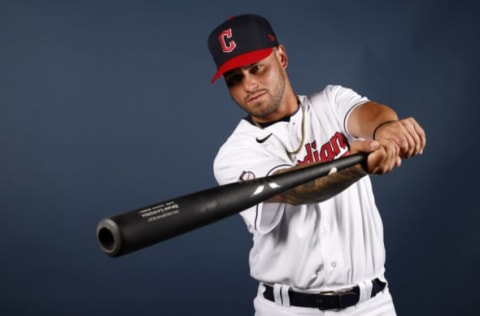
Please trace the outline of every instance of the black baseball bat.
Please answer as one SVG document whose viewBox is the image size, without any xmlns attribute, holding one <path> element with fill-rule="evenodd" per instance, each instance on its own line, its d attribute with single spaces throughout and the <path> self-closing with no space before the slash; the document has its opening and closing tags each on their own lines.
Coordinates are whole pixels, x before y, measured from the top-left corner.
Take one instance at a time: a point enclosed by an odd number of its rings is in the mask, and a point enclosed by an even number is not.
<svg viewBox="0 0 480 316">
<path fill-rule="evenodd" d="M 171 199 L 121 214 L 108 217 L 100 221 L 96 231 L 98 241 L 103 252 L 112 257 L 117 257 L 141 249 L 201 227 L 205 226 L 247 209 L 278 194 L 315 179 L 366 161 L 367 154 L 355 154 L 327 162 L 316 164 L 284 173 L 215 187 Z"/>
</svg>

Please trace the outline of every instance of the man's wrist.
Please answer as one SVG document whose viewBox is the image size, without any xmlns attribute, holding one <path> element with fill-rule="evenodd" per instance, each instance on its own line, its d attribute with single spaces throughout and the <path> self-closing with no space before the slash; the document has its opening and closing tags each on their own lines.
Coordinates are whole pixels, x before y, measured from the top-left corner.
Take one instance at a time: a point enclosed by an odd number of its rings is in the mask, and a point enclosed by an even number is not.
<svg viewBox="0 0 480 316">
<path fill-rule="evenodd" d="M 372 138 L 374 140 L 376 140 L 376 133 L 378 130 L 379 129 L 385 125 L 392 122 L 397 121 L 395 120 L 389 120 L 385 121 L 376 126 L 374 130 L 373 129 Z"/>
</svg>

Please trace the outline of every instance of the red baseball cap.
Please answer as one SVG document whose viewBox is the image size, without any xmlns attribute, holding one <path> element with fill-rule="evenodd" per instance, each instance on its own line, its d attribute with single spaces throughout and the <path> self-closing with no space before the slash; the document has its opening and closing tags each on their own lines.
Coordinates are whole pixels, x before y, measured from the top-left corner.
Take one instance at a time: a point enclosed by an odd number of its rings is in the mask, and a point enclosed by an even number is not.
<svg viewBox="0 0 480 316">
<path fill-rule="evenodd" d="M 211 54 L 217 66 L 217 71 L 211 80 L 211 84 L 226 72 L 233 69 L 255 63 L 269 56 L 275 47 L 279 45 L 273 30 L 269 22 L 264 18 L 260 16 L 252 14 L 245 14 L 230 18 L 214 29 L 209 36 L 208 41 L 208 46 Z"/>
</svg>

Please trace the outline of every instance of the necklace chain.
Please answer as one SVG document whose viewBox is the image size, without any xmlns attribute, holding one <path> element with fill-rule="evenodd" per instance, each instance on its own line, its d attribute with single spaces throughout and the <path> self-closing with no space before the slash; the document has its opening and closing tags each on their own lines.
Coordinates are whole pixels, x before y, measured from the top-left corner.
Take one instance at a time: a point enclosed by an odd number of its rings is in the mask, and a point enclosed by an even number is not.
<svg viewBox="0 0 480 316">
<path fill-rule="evenodd" d="M 304 108 L 299 101 L 298 104 L 302 111 L 301 133 L 301 141 L 299 146 L 296 150 L 292 151 L 287 150 L 287 148 L 285 148 L 285 149 L 288 154 L 293 156 L 294 155 L 298 154 L 300 152 L 304 145 L 305 139 L 305 112 Z M 256 126 L 260 128 L 260 129 L 264 129 L 263 128 L 257 121 L 252 118 L 252 120 Z"/>
<path fill-rule="evenodd" d="M 301 133 L 301 141 L 299 146 L 295 151 L 291 152 L 287 150 L 287 153 L 293 156 L 294 155 L 298 154 L 300 152 L 304 145 L 305 137 L 305 111 L 303 106 L 299 103 L 300 108 L 301 106 L 302 114 Z"/>
</svg>

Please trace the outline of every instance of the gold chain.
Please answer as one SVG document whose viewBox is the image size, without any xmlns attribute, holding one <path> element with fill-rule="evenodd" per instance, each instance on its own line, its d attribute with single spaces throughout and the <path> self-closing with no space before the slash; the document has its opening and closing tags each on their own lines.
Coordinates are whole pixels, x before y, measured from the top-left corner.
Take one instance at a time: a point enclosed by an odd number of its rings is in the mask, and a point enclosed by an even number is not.
<svg viewBox="0 0 480 316">
<path fill-rule="evenodd" d="M 295 155 L 299 153 L 303 147 L 304 146 L 305 136 L 305 111 L 303 106 L 299 103 L 300 108 L 301 106 L 302 114 L 301 133 L 301 142 L 299 146 L 295 151 L 291 152 L 287 150 L 287 153 L 291 155 Z"/>
<path fill-rule="evenodd" d="M 302 111 L 302 115 L 301 132 L 302 133 L 301 142 L 299 146 L 296 150 L 292 151 L 287 150 L 287 148 L 285 148 L 286 152 L 290 155 L 295 155 L 299 153 L 303 147 L 304 146 L 305 138 L 305 112 L 304 108 L 299 101 L 298 104 Z M 253 121 L 255 125 L 261 129 L 263 129 L 263 127 L 255 120 L 254 120 L 252 116 L 252 121 Z"/>
</svg>

